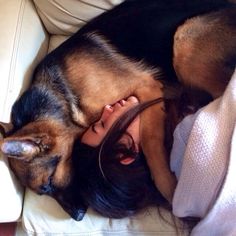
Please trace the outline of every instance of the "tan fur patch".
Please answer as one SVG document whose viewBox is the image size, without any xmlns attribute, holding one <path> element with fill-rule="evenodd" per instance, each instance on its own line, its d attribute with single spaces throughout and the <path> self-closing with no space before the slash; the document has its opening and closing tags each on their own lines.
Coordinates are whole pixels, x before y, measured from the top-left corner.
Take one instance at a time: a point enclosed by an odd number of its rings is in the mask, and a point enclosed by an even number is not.
<svg viewBox="0 0 236 236">
<path fill-rule="evenodd" d="M 187 85 L 199 88 L 211 93 L 214 98 L 222 94 L 233 71 L 231 68 L 227 67 L 227 61 L 230 61 L 236 50 L 236 27 L 231 24 L 230 17 L 233 19 L 236 15 L 235 9 L 228 9 L 219 13 L 214 13 L 203 16 L 196 17 L 186 21 L 183 25 L 178 28 L 174 38 L 174 66 L 180 80 Z M 229 16 L 228 20 L 226 16 Z"/>
</svg>

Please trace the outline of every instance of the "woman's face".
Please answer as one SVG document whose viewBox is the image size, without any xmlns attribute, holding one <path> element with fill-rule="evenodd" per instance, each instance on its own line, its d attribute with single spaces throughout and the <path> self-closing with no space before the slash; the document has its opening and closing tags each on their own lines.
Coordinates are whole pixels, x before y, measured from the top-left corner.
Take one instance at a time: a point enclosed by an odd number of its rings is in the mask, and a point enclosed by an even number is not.
<svg viewBox="0 0 236 236">
<path fill-rule="evenodd" d="M 122 100 L 118 102 L 112 106 L 107 104 L 104 108 L 101 118 L 96 122 L 92 125 L 89 128 L 83 135 L 81 141 L 81 142 L 90 146 L 95 147 L 99 145 L 102 141 L 105 136 L 116 120 L 122 115 L 133 107 L 137 105 L 139 102 L 137 98 L 133 96 L 131 96 L 125 100 Z M 127 131 L 132 137 L 134 141 L 134 143 L 138 145 L 140 141 L 139 136 L 139 130 L 140 118 L 141 117 L 137 116 L 134 121 L 130 124 L 127 130 Z M 124 142 L 126 141 L 125 138 L 125 134 L 121 139 L 123 143 Z"/>
</svg>

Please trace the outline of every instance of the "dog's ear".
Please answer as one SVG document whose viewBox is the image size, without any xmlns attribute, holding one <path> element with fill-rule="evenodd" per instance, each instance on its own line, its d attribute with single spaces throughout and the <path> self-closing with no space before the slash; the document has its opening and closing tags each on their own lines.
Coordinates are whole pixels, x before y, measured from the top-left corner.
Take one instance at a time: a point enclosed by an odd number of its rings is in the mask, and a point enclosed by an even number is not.
<svg viewBox="0 0 236 236">
<path fill-rule="evenodd" d="M 50 144 L 48 139 L 44 137 L 36 137 L 38 138 L 31 137 L 25 136 L 27 137 L 19 137 L 21 138 L 16 137 L 12 137 L 4 139 L 1 144 L 1 150 L 3 154 L 10 158 L 14 158 L 27 161 L 31 160 L 33 158 L 39 154 L 49 149 L 51 145 Z"/>
</svg>

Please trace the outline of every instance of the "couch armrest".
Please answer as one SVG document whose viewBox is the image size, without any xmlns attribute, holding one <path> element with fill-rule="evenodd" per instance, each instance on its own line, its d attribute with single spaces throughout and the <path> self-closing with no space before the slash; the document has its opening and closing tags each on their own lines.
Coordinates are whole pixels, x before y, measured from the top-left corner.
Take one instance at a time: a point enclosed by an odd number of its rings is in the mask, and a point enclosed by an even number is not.
<svg viewBox="0 0 236 236">
<path fill-rule="evenodd" d="M 19 95 L 29 83 L 35 65 L 46 55 L 48 47 L 48 35 L 43 26 L 31 0 L 13 0 L 9 1 L 0 1 L 0 27 L 1 31 L 0 44 L 0 57 L 1 79 L 0 113 L 0 121 L 9 122 L 10 112 L 12 105 Z M 13 174 L 9 170 L 7 161 L 0 154 L 0 185 L 1 189 L 0 198 L 0 222 L 9 222 L 18 220 L 21 214 L 23 198 L 23 189 L 17 182 Z"/>
<path fill-rule="evenodd" d="M 1 79 L 0 113 L 0 121 L 9 122 L 10 116 L 10 112 L 12 105 L 19 95 L 29 83 L 32 72 L 35 66 L 47 52 L 48 46 L 48 35 L 43 26 L 31 0 L 13 0 L 9 1 L 0 1 L 0 28 L 2 37 L 0 37 L 0 57 Z"/>
<path fill-rule="evenodd" d="M 11 171 L 9 171 L 7 160 L 5 160 L 1 155 L 0 157 L 0 184 L 1 188 L 0 201 L 0 222 L 11 222 L 19 220 L 21 213 L 22 209 L 23 197 L 23 189 L 15 178 L 15 177 Z"/>
</svg>

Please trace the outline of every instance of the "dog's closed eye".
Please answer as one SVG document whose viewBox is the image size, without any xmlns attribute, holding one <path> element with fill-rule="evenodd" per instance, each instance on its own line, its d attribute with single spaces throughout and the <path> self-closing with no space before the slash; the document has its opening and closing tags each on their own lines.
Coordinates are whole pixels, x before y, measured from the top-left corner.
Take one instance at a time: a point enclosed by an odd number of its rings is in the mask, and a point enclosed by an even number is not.
<svg viewBox="0 0 236 236">
<path fill-rule="evenodd" d="M 55 156 L 53 157 L 49 160 L 47 162 L 45 166 L 48 166 L 46 167 L 51 168 L 56 167 L 60 159 L 60 157 L 59 156 Z"/>
</svg>

